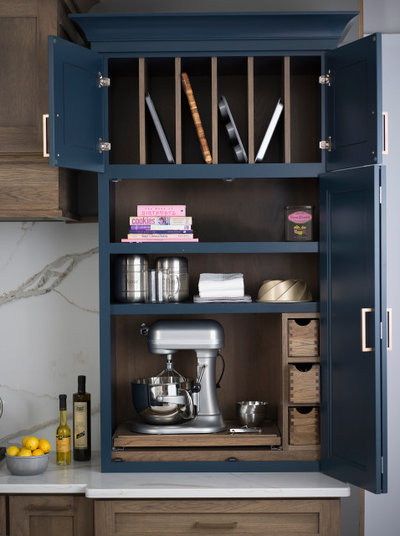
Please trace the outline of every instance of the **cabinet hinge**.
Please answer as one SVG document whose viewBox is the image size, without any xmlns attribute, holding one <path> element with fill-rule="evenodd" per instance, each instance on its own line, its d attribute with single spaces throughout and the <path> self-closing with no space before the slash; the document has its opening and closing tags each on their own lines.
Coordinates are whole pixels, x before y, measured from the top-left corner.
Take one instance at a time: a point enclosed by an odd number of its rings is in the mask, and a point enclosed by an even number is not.
<svg viewBox="0 0 400 536">
<path fill-rule="evenodd" d="M 98 74 L 98 87 L 100 88 L 105 87 L 109 87 L 111 82 L 110 78 L 108 77 L 104 77 L 100 71 Z"/>
<path fill-rule="evenodd" d="M 319 148 L 323 150 L 327 150 L 329 153 L 332 149 L 332 140 L 330 135 L 327 139 L 328 140 L 321 140 L 319 143 Z"/>
<path fill-rule="evenodd" d="M 382 186 L 380 186 L 379 189 L 379 204 L 382 204 Z"/>
<path fill-rule="evenodd" d="M 98 143 L 98 149 L 99 153 L 107 152 L 111 150 L 111 144 L 110 142 L 106 142 L 101 138 L 99 138 Z"/>
<path fill-rule="evenodd" d="M 380 338 L 382 341 L 383 337 L 383 324 L 384 323 L 380 322 Z"/>
<path fill-rule="evenodd" d="M 322 75 L 319 76 L 319 84 L 324 85 L 331 86 L 331 79 L 330 70 L 328 70 L 328 71 L 326 74 Z"/>
</svg>

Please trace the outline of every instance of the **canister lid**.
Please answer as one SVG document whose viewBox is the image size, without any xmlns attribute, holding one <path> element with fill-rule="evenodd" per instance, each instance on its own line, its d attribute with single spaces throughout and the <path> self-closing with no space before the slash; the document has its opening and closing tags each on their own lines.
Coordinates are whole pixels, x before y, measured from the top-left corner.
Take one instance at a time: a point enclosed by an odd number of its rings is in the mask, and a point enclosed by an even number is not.
<svg viewBox="0 0 400 536">
<path fill-rule="evenodd" d="M 147 269 L 149 264 L 147 255 L 141 255 L 129 254 L 127 255 L 118 255 L 116 258 L 116 264 L 119 266 L 124 267 L 131 269 Z"/>
<path fill-rule="evenodd" d="M 157 270 L 168 270 L 171 272 L 179 273 L 183 272 L 184 273 L 188 271 L 188 260 L 184 257 L 158 257 L 155 262 Z"/>
</svg>

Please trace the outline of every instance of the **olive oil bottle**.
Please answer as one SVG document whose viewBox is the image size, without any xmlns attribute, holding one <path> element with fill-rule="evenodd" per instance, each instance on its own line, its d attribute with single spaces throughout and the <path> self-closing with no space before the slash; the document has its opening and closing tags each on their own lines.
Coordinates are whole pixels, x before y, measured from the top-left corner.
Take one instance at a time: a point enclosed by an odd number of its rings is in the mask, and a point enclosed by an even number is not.
<svg viewBox="0 0 400 536">
<path fill-rule="evenodd" d="M 86 377 L 81 374 L 78 378 L 78 392 L 73 395 L 73 456 L 75 461 L 85 461 L 90 460 L 91 454 L 91 417 L 90 406 L 91 398 L 90 394 L 86 392 Z"/>
<path fill-rule="evenodd" d="M 57 465 L 61 465 L 63 466 L 71 464 L 71 433 L 70 428 L 67 423 L 67 407 L 66 403 L 67 395 L 61 394 L 59 397 L 59 404 L 60 420 L 59 425 L 56 432 L 56 455 Z"/>
</svg>

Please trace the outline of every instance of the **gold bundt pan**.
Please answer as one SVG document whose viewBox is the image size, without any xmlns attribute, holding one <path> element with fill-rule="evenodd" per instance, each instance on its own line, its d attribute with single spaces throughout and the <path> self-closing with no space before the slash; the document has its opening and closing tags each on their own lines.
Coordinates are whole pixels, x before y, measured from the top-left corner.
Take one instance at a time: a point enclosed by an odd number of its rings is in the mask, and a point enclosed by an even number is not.
<svg viewBox="0 0 400 536">
<path fill-rule="evenodd" d="M 257 302 L 307 302 L 312 301 L 311 293 L 307 286 L 307 284 L 304 280 L 298 279 L 290 279 L 286 280 L 267 280 L 263 281 L 258 292 Z"/>
</svg>

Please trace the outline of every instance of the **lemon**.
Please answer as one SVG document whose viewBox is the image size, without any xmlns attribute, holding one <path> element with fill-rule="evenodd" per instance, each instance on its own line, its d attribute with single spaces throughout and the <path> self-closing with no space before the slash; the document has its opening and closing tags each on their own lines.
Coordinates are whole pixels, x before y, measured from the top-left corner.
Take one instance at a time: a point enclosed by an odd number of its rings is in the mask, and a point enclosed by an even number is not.
<svg viewBox="0 0 400 536">
<path fill-rule="evenodd" d="M 9 448 L 8 446 L 6 453 L 8 454 L 6 455 L 14 456 L 18 455 L 20 449 L 16 446 L 11 446 Z"/>
<path fill-rule="evenodd" d="M 32 456 L 39 456 L 44 455 L 44 453 L 42 449 L 38 448 L 33 451 L 32 452 Z"/>
<path fill-rule="evenodd" d="M 18 456 L 24 456 L 22 457 L 28 456 L 32 456 L 32 453 L 30 449 L 25 448 L 21 448 L 18 454 Z"/>
<path fill-rule="evenodd" d="M 22 443 L 21 441 L 23 447 L 25 447 L 26 440 L 27 441 L 30 437 L 31 436 L 26 436 L 22 439 Z"/>
<path fill-rule="evenodd" d="M 39 441 L 39 447 L 43 452 L 44 453 L 48 453 L 51 449 L 51 445 L 47 439 L 41 438 Z"/>
<path fill-rule="evenodd" d="M 32 451 L 38 448 L 39 444 L 39 440 L 35 437 L 28 437 L 28 438 L 25 442 L 25 443 L 24 447 Z"/>
</svg>

